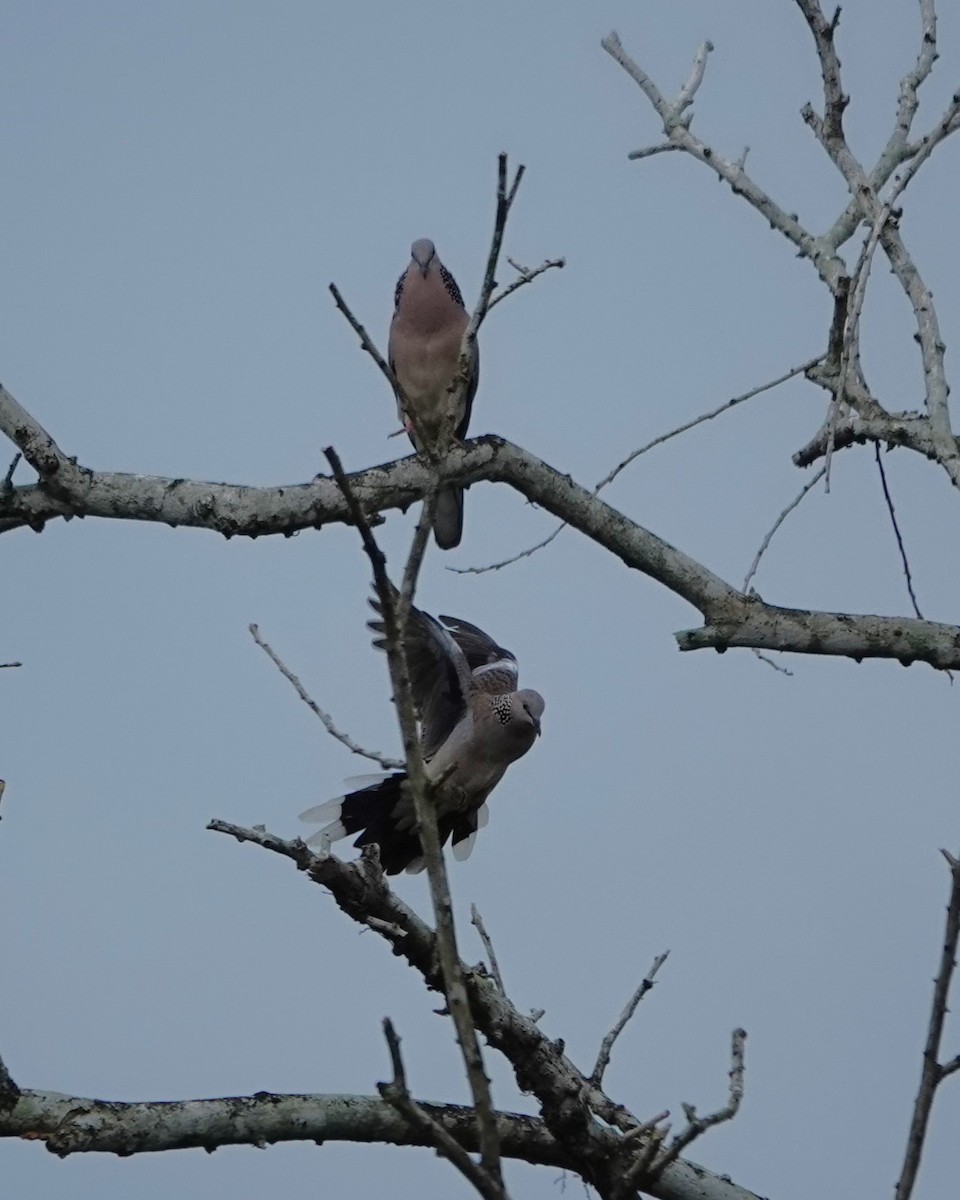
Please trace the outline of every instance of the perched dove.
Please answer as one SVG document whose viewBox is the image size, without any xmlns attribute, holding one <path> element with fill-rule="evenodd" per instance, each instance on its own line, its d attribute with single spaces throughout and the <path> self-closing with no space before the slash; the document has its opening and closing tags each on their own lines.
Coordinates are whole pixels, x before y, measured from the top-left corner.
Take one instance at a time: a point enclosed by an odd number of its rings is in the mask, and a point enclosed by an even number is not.
<svg viewBox="0 0 960 1200">
<path fill-rule="evenodd" d="M 441 846 L 451 839 L 455 858 L 468 857 L 478 829 L 487 823 L 486 800 L 509 766 L 530 749 L 539 733 L 544 700 L 535 690 L 517 690 L 518 672 L 516 657 L 470 623 L 443 615 L 439 620 L 411 606 L 406 628 L 406 651 L 412 691 L 420 722 L 421 744 L 429 780 L 441 780 L 435 800 Z M 304 812 L 300 818 L 309 823 L 323 822 L 323 828 L 307 840 L 309 846 L 359 833 L 354 845 L 379 844 L 381 865 L 388 874 L 423 870 L 424 862 L 405 771 L 382 776 L 364 776 L 351 781 L 364 786 Z M 384 649 L 383 621 L 373 621 L 370 627 L 379 635 L 374 644 Z"/>
<path fill-rule="evenodd" d="M 389 362 L 402 391 L 397 397 L 399 415 L 417 451 L 445 450 L 444 440 L 465 437 L 478 381 L 478 352 L 474 342 L 469 378 L 465 386 L 455 386 L 463 336 L 469 322 L 460 291 L 452 275 L 439 260 L 432 240 L 419 238 L 411 247 L 411 262 L 397 284 L 388 345 Z M 434 521 L 434 539 L 443 550 L 455 547 L 461 541 L 463 518 L 463 490 L 456 487 L 439 493 Z"/>
</svg>

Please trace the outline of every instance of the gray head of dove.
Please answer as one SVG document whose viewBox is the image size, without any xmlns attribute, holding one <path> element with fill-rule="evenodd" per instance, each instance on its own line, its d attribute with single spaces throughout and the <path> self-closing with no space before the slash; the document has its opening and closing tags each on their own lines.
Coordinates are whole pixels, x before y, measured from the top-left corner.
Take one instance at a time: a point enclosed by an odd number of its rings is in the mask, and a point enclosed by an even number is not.
<svg viewBox="0 0 960 1200">
<path fill-rule="evenodd" d="M 512 762 L 526 754 L 541 733 L 541 718 L 546 704 L 538 692 L 528 688 L 519 691 L 491 697 L 494 722 L 491 738 L 496 748 L 496 752 L 506 762 Z"/>
<path fill-rule="evenodd" d="M 436 252 L 434 244 L 431 239 L 417 239 L 412 245 L 411 250 L 412 259 L 424 277 L 428 274 L 431 264 L 436 258 Z"/>
<path fill-rule="evenodd" d="M 538 737 L 541 732 L 541 720 L 545 707 L 545 701 L 539 693 L 531 689 L 522 689 L 516 693 L 516 698 L 521 706 L 523 714 L 523 722 L 532 725 Z"/>
</svg>

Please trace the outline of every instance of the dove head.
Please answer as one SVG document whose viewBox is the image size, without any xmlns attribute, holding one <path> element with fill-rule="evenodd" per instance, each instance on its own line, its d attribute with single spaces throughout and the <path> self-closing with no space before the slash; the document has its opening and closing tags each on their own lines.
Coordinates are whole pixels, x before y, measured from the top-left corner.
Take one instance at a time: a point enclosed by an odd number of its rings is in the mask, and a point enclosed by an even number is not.
<svg viewBox="0 0 960 1200">
<path fill-rule="evenodd" d="M 532 726 L 537 737 L 541 732 L 541 718 L 545 707 L 545 703 L 542 696 L 534 690 L 524 689 L 516 693 L 516 700 L 520 710 L 518 715 L 522 724 Z"/>
<path fill-rule="evenodd" d="M 494 706 L 498 720 L 494 736 L 497 743 L 497 756 L 504 762 L 516 761 L 531 749 L 541 731 L 541 718 L 544 708 L 543 698 L 535 691 L 527 689 L 495 698 Z"/>
<path fill-rule="evenodd" d="M 417 239 L 412 245 L 411 250 L 412 260 L 423 276 L 427 276 L 431 265 L 437 262 L 434 243 L 429 239 Z"/>
</svg>

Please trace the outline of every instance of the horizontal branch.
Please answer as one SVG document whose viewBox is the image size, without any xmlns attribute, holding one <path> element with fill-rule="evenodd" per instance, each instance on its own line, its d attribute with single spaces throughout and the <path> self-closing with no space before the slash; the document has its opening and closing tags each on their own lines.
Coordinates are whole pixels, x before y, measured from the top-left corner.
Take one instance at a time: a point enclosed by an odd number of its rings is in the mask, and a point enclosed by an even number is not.
<svg viewBox="0 0 960 1200">
<path fill-rule="evenodd" d="M 826 423 L 810 441 L 793 455 L 793 463 L 799 467 L 808 467 L 827 455 L 829 449 L 837 451 L 855 444 L 882 443 L 892 446 L 901 446 L 916 452 L 933 461 L 943 468 L 954 487 L 960 488 L 960 440 L 953 438 L 954 449 L 946 455 L 941 455 L 941 444 L 935 436 L 928 417 L 920 412 L 886 413 L 879 408 L 868 414 L 853 412 L 839 416 L 832 424 Z"/>
<path fill-rule="evenodd" d="M 24 1089 L 13 1111 L 0 1115 L 0 1137 L 28 1137 L 43 1141 L 49 1151 L 60 1156 L 81 1152 L 100 1152 L 121 1155 L 192 1148 L 214 1149 L 228 1145 L 258 1145 L 303 1140 L 431 1146 L 431 1141 L 416 1134 L 390 1104 L 378 1097 L 337 1094 L 278 1095 L 262 1091 L 248 1096 L 178 1101 L 132 1102 L 106 1101 Z M 504 1154 L 533 1164 L 571 1168 L 570 1159 L 538 1118 L 512 1113 L 495 1114 Z M 419 1103 L 466 1150 L 476 1150 L 476 1119 L 470 1106 Z"/>
<path fill-rule="evenodd" d="M 837 612 L 811 612 L 768 605 L 755 594 L 749 596 L 527 451 L 497 436 L 489 435 L 450 449 L 441 466 L 442 482 L 464 486 L 483 481 L 505 483 L 618 557 L 625 565 L 651 577 L 691 604 L 704 617 L 704 628 L 677 634 L 680 649 L 744 647 L 809 654 L 891 658 L 904 662 L 923 661 L 939 669 L 960 669 L 960 627 L 910 618 L 861 616 Z M 260 487 L 98 471 L 73 466 L 80 483 L 63 494 L 52 496 L 45 483 L 15 487 L 0 496 L 0 530 L 25 523 L 39 530 L 51 518 L 85 515 L 109 519 L 153 521 L 208 529 L 229 536 L 287 535 L 333 523 L 353 523 L 349 507 L 337 480 L 321 475 L 309 483 L 275 487 Z M 410 506 L 436 488 L 436 467 L 413 455 L 349 475 L 350 489 L 366 514 Z M 4 419 L 3 396 L 0 400 L 0 431 L 15 436 Z M 892 435 L 905 422 L 887 422 Z M 836 430 L 836 444 L 843 444 L 844 429 Z M 917 421 L 916 438 L 925 425 Z"/>
<path fill-rule="evenodd" d="M 0 1113 L 0 1136 L 42 1141 L 50 1152 L 62 1157 L 75 1153 L 97 1152 L 121 1155 L 199 1148 L 211 1151 L 226 1145 L 262 1145 L 296 1141 L 341 1142 L 434 1148 L 427 1136 L 417 1134 L 392 1106 L 378 1097 L 343 1094 L 276 1094 L 262 1091 L 248 1096 L 178 1101 L 106 1101 L 45 1091 L 24 1090 L 12 1112 Z M 503 1155 L 534 1165 L 576 1170 L 564 1146 L 553 1137 L 542 1120 L 524 1114 L 497 1112 L 495 1116 Z M 680 1162 L 669 1185 L 662 1183 L 655 1194 L 674 1200 L 756 1200 L 753 1194 L 690 1163 Z M 476 1120 L 471 1106 L 420 1102 L 420 1106 L 470 1153 L 477 1150 Z M 609 1142 L 611 1154 L 616 1147 L 616 1137 L 598 1126 L 598 1144 Z"/>
</svg>

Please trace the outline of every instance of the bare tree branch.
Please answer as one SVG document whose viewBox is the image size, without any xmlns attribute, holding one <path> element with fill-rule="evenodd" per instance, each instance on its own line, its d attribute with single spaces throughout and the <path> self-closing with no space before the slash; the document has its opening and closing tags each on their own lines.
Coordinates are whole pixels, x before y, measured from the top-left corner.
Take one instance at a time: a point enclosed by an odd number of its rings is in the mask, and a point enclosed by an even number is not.
<svg viewBox="0 0 960 1200">
<path fill-rule="evenodd" d="M 431 509 L 436 489 L 431 489 L 414 540 L 404 577 L 404 594 L 398 596 L 386 573 L 386 563 L 335 451 L 330 446 L 324 451 L 360 532 L 371 566 L 384 625 L 386 650 L 393 693 L 404 746 L 408 782 L 417 820 L 417 830 L 426 866 L 437 929 L 437 942 L 446 999 L 463 1059 L 477 1117 L 483 1172 L 503 1192 L 499 1148 L 490 1089 L 471 1012 L 458 951 L 448 880 L 439 838 L 434 800 L 435 786 L 427 777 L 418 731 L 416 713 L 404 646 L 404 630 L 433 515 Z"/>
<path fill-rule="evenodd" d="M 819 357 L 808 360 L 771 380 L 756 386 L 664 434 L 659 435 L 629 454 L 596 485 L 595 493 L 599 492 L 614 480 L 628 466 L 636 459 L 650 450 L 699 425 L 711 420 L 748 400 L 773 389 L 801 374 L 805 374 L 823 360 Z"/>
<path fill-rule="evenodd" d="M 741 589 L 745 594 L 749 592 L 751 581 L 755 575 L 764 554 L 771 543 L 774 536 L 791 512 L 795 510 L 806 496 L 826 474 L 827 469 L 825 465 L 814 475 L 787 506 L 781 511 L 773 525 L 764 537 L 747 572 Z"/>
<path fill-rule="evenodd" d="M 363 326 L 357 319 L 343 298 L 335 283 L 330 283 L 329 288 L 337 307 L 343 314 L 360 339 L 362 348 L 371 356 L 379 369 L 396 394 L 400 393 L 399 385 L 393 372 L 388 363 L 383 357 Z"/>
<path fill-rule="evenodd" d="M 11 1076 L 1 1057 L 0 1060 L 0 1115 L 14 1108 L 21 1095 L 21 1091 Z M 2 796 L 2 788 L 0 788 L 0 796 Z"/>
<path fill-rule="evenodd" d="M 531 1018 L 521 1014 L 487 974 L 460 963 L 475 1024 L 492 1048 L 503 1054 L 511 1064 L 519 1087 L 537 1097 L 547 1129 L 565 1146 L 566 1162 L 603 1195 L 614 1195 L 623 1139 L 604 1130 L 591 1114 L 626 1134 L 644 1124 L 585 1077 L 564 1054 L 563 1044 L 548 1037 Z M 314 855 L 301 840 L 286 841 L 261 828 L 246 828 L 215 819 L 206 828 L 262 847 L 292 860 L 309 878 L 329 891 L 340 908 L 352 919 L 377 930 L 395 952 L 420 973 L 429 988 L 444 990 L 435 933 L 390 890 L 381 870 L 364 854 L 359 861 L 346 864 L 331 854 Z M 651 1194 L 669 1200 L 751 1200 L 753 1195 L 700 1167 L 679 1159 L 665 1168 Z M 371 927 L 371 916 L 379 923 Z"/>
<path fill-rule="evenodd" d="M 513 180 L 508 189 L 508 156 L 502 152 L 498 159 L 498 180 L 494 228 L 479 297 L 464 337 L 461 367 L 469 366 L 469 354 L 480 326 L 483 322 L 492 304 L 492 297 L 496 284 L 496 272 L 507 220 L 525 170 L 522 164 L 517 167 Z"/>
<path fill-rule="evenodd" d="M 750 399 L 774 388 L 800 374 L 804 374 L 821 362 L 821 358 L 814 358 L 763 384 L 757 386 L 686 422 L 666 433 L 657 436 L 629 454 L 594 487 L 592 495 L 596 495 L 616 479 L 619 474 L 636 459 L 656 447 L 704 422 L 711 420 Z M 557 527 L 545 538 L 520 552 L 509 557 L 481 567 L 447 567 L 453 574 L 481 574 L 501 569 L 531 556 L 551 543 L 566 526 L 564 522 Z"/>
<path fill-rule="evenodd" d="M 944 366 L 944 348 L 932 296 L 903 242 L 896 224 L 885 217 L 883 207 L 863 168 L 848 146 L 842 127 L 842 113 L 846 103 L 840 83 L 840 65 L 834 42 L 835 24 L 825 21 L 817 0 L 795 0 L 812 33 L 820 61 L 824 87 L 825 116 L 819 117 L 807 103 L 801 113 L 843 176 L 852 195 L 857 201 L 865 218 L 880 229 L 880 240 L 894 273 L 914 309 L 922 357 L 927 410 L 933 436 L 940 455 L 955 457 L 957 453 L 950 423 L 947 397 L 949 393 Z"/>
<path fill-rule="evenodd" d="M 49 1151 L 63 1158 L 75 1153 L 106 1153 L 124 1156 L 191 1148 L 215 1149 L 227 1145 L 263 1145 L 300 1141 L 432 1147 L 433 1143 L 415 1133 L 404 1118 L 380 1097 L 345 1094 L 275 1094 L 264 1091 L 245 1096 L 177 1101 L 108 1101 L 23 1088 L 15 1109 L 0 1113 L 0 1136 L 41 1140 Z M 542 1120 L 524 1114 L 498 1112 L 498 1129 L 505 1155 L 515 1160 L 577 1172 L 577 1167 L 563 1144 L 553 1137 Z M 682 1159 L 649 1193 L 664 1200 L 757 1200 L 755 1194 Z M 470 1106 L 429 1104 L 420 1100 L 419 1105 L 469 1152 L 477 1149 L 475 1116 Z M 598 1128 L 595 1134 L 598 1153 L 614 1154 L 621 1139 Z"/>
<path fill-rule="evenodd" d="M 668 1135 L 671 1127 L 666 1121 L 669 1113 L 663 1112 L 624 1137 L 624 1150 L 633 1153 L 633 1143 L 639 1143 L 639 1147 L 632 1160 L 627 1163 L 623 1172 L 619 1196 L 630 1197 L 640 1187 L 655 1194 L 655 1182 L 650 1175 L 652 1164 L 660 1153 L 664 1141 Z"/>
<path fill-rule="evenodd" d="M 634 1014 L 641 1000 L 654 986 L 656 974 L 669 955 L 669 950 L 656 956 L 645 977 L 635 991 L 613 1026 L 603 1039 L 593 1071 L 590 1077 L 592 1083 L 598 1087 L 602 1084 L 603 1076 L 609 1063 L 614 1044 Z"/>
<path fill-rule="evenodd" d="M 412 1099 L 409 1092 L 400 1047 L 400 1040 L 390 1019 L 386 1018 L 383 1023 L 384 1032 L 391 1058 L 394 1075 L 392 1082 L 377 1084 L 380 1094 L 407 1122 L 413 1130 L 436 1146 L 438 1153 L 449 1160 L 486 1200 L 505 1200 L 506 1194 L 502 1184 L 492 1178 L 488 1172 L 474 1162 L 453 1135 L 422 1106 Z"/>
<path fill-rule="evenodd" d="M 833 435 L 834 449 L 841 449 L 852 445 L 876 442 L 905 447 L 935 462 L 944 469 L 954 487 L 960 490 L 960 467 L 957 456 L 950 454 L 942 458 L 927 416 L 914 412 L 894 412 L 887 414 L 880 409 L 869 417 L 858 412 L 848 413 L 838 418 Z M 803 447 L 793 455 L 794 465 L 805 468 L 825 456 L 828 442 L 825 426 Z"/>
<path fill-rule="evenodd" d="M 292 672 L 260 634 L 258 625 L 253 623 L 248 626 L 251 635 L 256 643 L 268 656 L 280 672 L 292 685 L 300 698 L 322 723 L 329 734 L 353 753 L 377 762 L 385 770 L 393 770 L 402 769 L 404 765 L 402 761 L 387 756 L 378 751 L 369 751 L 352 740 L 349 735 L 338 729 L 330 715 L 317 704 L 307 692 L 299 678 Z"/>
<path fill-rule="evenodd" d="M 526 268 L 511 258 L 506 259 L 511 267 L 518 273 L 518 277 L 491 297 L 487 306 L 487 312 L 520 288 L 528 284 L 548 270 L 553 268 L 562 269 L 566 264 L 566 258 L 548 259 L 535 268 Z"/>
<path fill-rule="evenodd" d="M 918 90 L 928 77 L 937 57 L 935 0 L 920 0 L 921 30 L 920 47 L 915 65 L 901 80 L 898 105 L 893 130 L 870 175 L 869 184 L 878 193 L 893 173 L 915 151 L 908 141 L 919 102 Z M 854 198 L 823 239 L 836 249 L 850 238 L 862 220 L 860 206 Z"/>
<path fill-rule="evenodd" d="M 943 1065 L 939 1061 L 939 1053 L 948 1006 L 950 985 L 956 965 L 958 943 L 960 939 L 960 859 L 943 850 L 951 875 L 951 885 L 940 964 L 934 986 L 927 1036 L 924 1048 L 921 1080 L 912 1115 L 903 1165 L 895 1190 L 895 1200 L 910 1200 L 922 1157 L 929 1119 L 937 1087 L 946 1076 L 957 1070 L 960 1058 Z"/>
<path fill-rule="evenodd" d="M 744 1078 L 744 1056 L 746 1033 L 743 1029 L 735 1029 L 732 1036 L 729 1097 L 726 1105 L 707 1116 L 698 1116 L 694 1105 L 683 1104 L 688 1124 L 673 1140 L 670 1146 L 653 1164 L 651 1171 L 655 1176 L 675 1161 L 683 1150 L 709 1128 L 732 1119 L 736 1116 L 743 1096 Z"/>
<path fill-rule="evenodd" d="M 756 594 L 747 597 L 708 569 L 531 454 L 498 437 L 488 436 L 450 449 L 445 460 L 444 482 L 463 485 L 483 479 L 507 484 L 609 550 L 626 565 L 653 578 L 699 609 L 705 620 L 704 627 L 675 634 L 681 650 L 740 647 L 797 653 L 896 659 L 906 664 L 921 660 L 939 669 L 960 668 L 960 627 L 910 618 L 790 609 L 763 602 Z M 86 514 L 116 519 L 134 519 L 207 528 L 231 537 L 285 533 L 335 522 L 354 523 L 354 517 L 335 479 L 320 478 L 306 484 L 273 489 L 80 470 L 85 482 L 78 497 Z M 435 487 L 435 472 L 416 455 L 349 476 L 350 488 L 365 512 L 406 506 Z M 43 487 L 14 488 L 13 510 L 0 498 L 0 530 L 11 511 L 16 511 L 15 524 L 36 523 L 74 511 L 73 504 L 51 498 Z M 836 440 L 873 434 L 872 439 L 923 444 L 925 423 L 867 421 L 855 415 L 839 424 Z M 0 431 L 7 432 L 6 411 L 0 395 Z"/>
<path fill-rule="evenodd" d="M 431 1147 L 434 1143 L 412 1129 L 390 1104 L 376 1096 L 341 1094 L 274 1094 L 264 1091 L 245 1096 L 177 1101 L 106 1101 L 23 1088 L 14 1110 L 0 1113 L 0 1136 L 41 1139 L 49 1151 L 63 1158 L 74 1153 L 110 1153 L 124 1156 L 198 1147 L 211 1151 L 225 1145 L 261 1145 L 296 1141 L 374 1143 Z M 577 1169 L 540 1120 L 518 1113 L 497 1113 L 498 1126 L 505 1154 L 535 1164 Z M 471 1106 L 418 1103 L 421 1108 L 466 1150 L 476 1150 L 476 1120 Z M 728 1193 L 732 1200 L 745 1195 L 738 1190 Z"/>
<path fill-rule="evenodd" d="M 476 928 L 488 958 L 490 971 L 494 981 L 502 994 L 506 995 L 506 991 L 492 942 L 486 928 L 481 915 L 474 904 L 471 904 L 471 923 Z"/>
<path fill-rule="evenodd" d="M 5 474 L 0 490 L 5 494 L 12 492 L 12 481 L 17 467 L 22 459 L 22 454 L 18 451 L 14 456 Z"/>
<path fill-rule="evenodd" d="M 64 454 L 51 436 L 16 400 L 4 387 L 0 384 L 0 428 L 16 445 L 24 458 L 35 470 L 54 495 L 68 494 L 77 495 L 83 488 L 87 472 Z M 7 501 L 20 490 L 11 488 L 12 476 L 17 464 L 16 458 L 8 470 L 1 495 Z"/>
<path fill-rule="evenodd" d="M 611 33 L 601 40 L 601 45 L 641 88 L 660 119 L 669 142 L 712 169 L 737 195 L 743 196 L 769 223 L 792 243 L 800 255 L 810 260 L 823 280 L 833 293 L 846 272 L 842 261 L 831 246 L 809 233 L 794 216 L 779 206 L 746 172 L 743 159 L 734 161 L 726 158 L 693 134 L 690 128 L 691 113 L 680 108 L 681 103 L 689 104 L 688 85 L 684 86 L 674 104 L 668 102 L 647 74 L 626 51 L 616 33 Z M 632 152 L 627 158 L 648 157 L 650 150 Z M 697 55 L 705 52 L 706 42 Z"/>
<path fill-rule="evenodd" d="M 641 87 L 660 119 L 669 142 L 631 155 L 640 158 L 673 145 L 708 165 L 771 224 L 796 246 L 801 256 L 809 258 L 835 297 L 840 297 L 847 284 L 847 270 L 836 249 L 853 235 L 863 218 L 872 224 L 873 236 L 880 241 L 915 311 L 924 369 L 924 383 L 929 421 L 921 433 L 915 417 L 910 430 L 894 440 L 920 452 L 919 442 L 932 443 L 933 457 L 947 472 L 954 486 L 960 487 L 960 455 L 950 427 L 942 343 L 932 297 L 900 237 L 893 204 L 938 144 L 960 127 L 960 91 L 955 95 L 935 127 L 917 143 L 907 141 L 918 105 L 917 91 L 929 74 L 936 56 L 936 19 L 933 0 L 920 0 L 921 43 L 915 67 L 902 78 L 895 126 L 873 170 L 867 174 L 848 149 L 842 126 L 846 102 L 835 45 L 838 15 L 828 22 L 816 0 L 795 0 L 813 34 L 820 62 L 824 89 L 824 116 L 819 118 L 808 104 L 802 113 L 842 172 L 852 195 L 851 203 L 825 236 L 815 237 L 782 209 L 746 175 L 743 159 L 732 163 L 691 133 L 690 95 L 686 86 L 673 104 L 667 101 L 645 71 L 628 55 L 614 33 L 601 44 Z M 828 468 L 833 451 L 842 443 L 837 435 L 846 420 L 838 405 L 850 396 L 846 375 L 859 372 L 854 334 L 863 300 L 862 293 L 854 305 L 842 372 L 831 382 L 834 398 L 827 424 L 814 441 L 794 458 L 799 466 L 825 455 Z M 877 196 L 895 170 L 907 162 L 884 205 Z M 864 290 L 873 248 L 868 246 L 859 269 L 859 286 Z M 693 91 L 700 85 L 706 52 L 699 53 Z M 859 408 L 860 415 L 872 420 L 878 413 Z M 849 428 L 844 428 L 842 445 L 850 445 Z M 896 415 L 883 421 L 889 428 L 897 425 Z M 863 436 L 875 437 L 869 425 Z"/>
<path fill-rule="evenodd" d="M 923 615 L 919 607 L 913 586 L 912 577 L 904 543 L 897 520 L 891 494 L 888 485 L 879 445 L 874 445 L 875 457 L 885 501 L 897 543 L 909 596 L 915 613 L 918 618 L 923 619 Z"/>
</svg>

